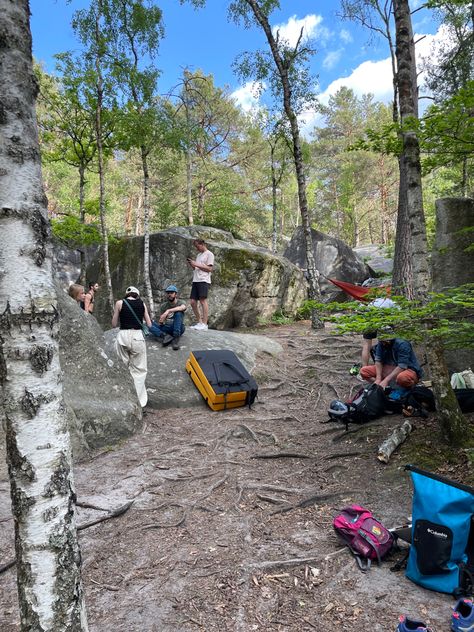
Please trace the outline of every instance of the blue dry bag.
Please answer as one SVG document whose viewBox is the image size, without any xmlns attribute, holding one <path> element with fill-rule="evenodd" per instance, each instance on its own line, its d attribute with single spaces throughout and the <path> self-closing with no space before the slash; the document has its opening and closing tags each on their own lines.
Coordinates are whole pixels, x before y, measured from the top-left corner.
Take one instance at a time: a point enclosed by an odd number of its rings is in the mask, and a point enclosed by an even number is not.
<svg viewBox="0 0 474 632">
<path fill-rule="evenodd" d="M 474 562 L 474 489 L 470 487 L 422 470 L 410 465 L 405 468 L 410 471 L 414 489 L 412 515 L 412 540 L 407 564 L 406 575 L 412 581 L 424 587 L 435 591 L 452 594 L 456 597 L 469 593 L 472 589 L 472 566 Z"/>
</svg>

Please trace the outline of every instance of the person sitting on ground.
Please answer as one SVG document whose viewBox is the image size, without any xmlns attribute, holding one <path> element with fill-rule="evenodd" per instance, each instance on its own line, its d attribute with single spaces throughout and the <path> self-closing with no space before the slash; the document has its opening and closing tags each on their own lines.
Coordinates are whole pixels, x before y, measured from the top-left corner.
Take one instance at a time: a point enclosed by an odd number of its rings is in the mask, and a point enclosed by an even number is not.
<svg viewBox="0 0 474 632">
<path fill-rule="evenodd" d="M 68 290 L 68 294 L 75 300 L 82 309 L 84 309 L 85 292 L 83 286 L 79 284 L 71 284 Z"/>
<path fill-rule="evenodd" d="M 99 289 L 99 284 L 95 282 L 90 282 L 89 284 L 87 293 L 85 295 L 84 301 L 84 305 L 83 309 L 88 313 L 93 313 L 94 307 L 94 298 L 95 294 Z"/>
<path fill-rule="evenodd" d="M 363 379 L 370 382 L 374 382 L 384 388 L 389 386 L 393 380 L 398 387 L 407 388 L 411 388 L 417 384 L 422 375 L 422 370 L 419 364 L 410 342 L 400 338 L 393 338 L 379 341 L 375 348 L 375 365 L 363 366 L 360 370 L 360 374 Z"/>
<path fill-rule="evenodd" d="M 184 319 L 184 313 L 187 307 L 183 300 L 178 299 L 178 288 L 174 285 L 169 285 L 165 290 L 167 297 L 167 301 L 161 304 L 159 309 L 160 313 L 158 323 L 153 322 L 149 332 L 162 339 L 163 346 L 167 346 L 171 341 L 173 350 L 179 350 L 179 338 L 183 335 L 185 328 L 183 321 Z"/>
<path fill-rule="evenodd" d="M 143 331 L 143 320 L 150 328 L 152 323 L 146 306 L 140 298 L 138 289 L 130 285 L 126 290 L 124 299 L 118 300 L 115 305 L 112 321 L 112 327 L 120 326 L 115 343 L 117 356 L 127 365 L 133 379 L 139 402 L 142 407 L 146 405 L 148 398 L 145 382 L 147 374 L 147 361 L 146 344 Z"/>
</svg>

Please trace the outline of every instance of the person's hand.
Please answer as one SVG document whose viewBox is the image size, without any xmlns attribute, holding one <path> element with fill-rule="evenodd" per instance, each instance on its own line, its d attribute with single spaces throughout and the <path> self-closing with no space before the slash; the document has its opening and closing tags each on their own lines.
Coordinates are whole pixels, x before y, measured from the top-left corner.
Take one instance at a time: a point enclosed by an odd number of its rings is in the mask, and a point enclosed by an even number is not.
<svg viewBox="0 0 474 632">
<path fill-rule="evenodd" d="M 389 382 L 385 379 L 380 382 L 380 386 L 383 388 L 387 388 L 389 383 L 387 383 Z"/>
<path fill-rule="evenodd" d="M 381 378 L 376 378 L 374 383 L 378 385 L 381 385 L 381 380 L 382 382 Z"/>
</svg>

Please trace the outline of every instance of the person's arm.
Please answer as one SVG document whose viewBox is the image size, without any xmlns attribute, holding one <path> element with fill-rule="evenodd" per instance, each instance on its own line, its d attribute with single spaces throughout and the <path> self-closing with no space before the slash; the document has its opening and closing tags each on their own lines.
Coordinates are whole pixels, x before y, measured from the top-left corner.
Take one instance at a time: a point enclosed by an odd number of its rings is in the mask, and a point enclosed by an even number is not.
<svg viewBox="0 0 474 632">
<path fill-rule="evenodd" d="M 89 292 L 85 294 L 84 303 L 84 310 L 88 313 L 92 313 L 93 311 L 93 307 L 92 296 Z"/>
<path fill-rule="evenodd" d="M 375 382 L 376 384 L 380 384 L 382 380 L 383 365 L 382 362 L 376 360 L 375 363 L 376 373 Z"/>
<path fill-rule="evenodd" d="M 388 386 L 392 380 L 396 378 L 398 374 L 402 372 L 404 369 L 398 366 L 396 366 L 390 374 L 389 374 L 380 382 L 380 386 L 384 388 Z"/>
<path fill-rule="evenodd" d="M 119 316 L 122 306 L 122 300 L 120 300 L 116 302 L 112 319 L 112 327 L 114 328 L 118 326 L 119 324 Z"/>
<path fill-rule="evenodd" d="M 147 307 L 148 306 L 144 305 L 144 319 L 147 326 L 150 327 L 152 326 L 152 322 L 148 312 Z"/>
</svg>

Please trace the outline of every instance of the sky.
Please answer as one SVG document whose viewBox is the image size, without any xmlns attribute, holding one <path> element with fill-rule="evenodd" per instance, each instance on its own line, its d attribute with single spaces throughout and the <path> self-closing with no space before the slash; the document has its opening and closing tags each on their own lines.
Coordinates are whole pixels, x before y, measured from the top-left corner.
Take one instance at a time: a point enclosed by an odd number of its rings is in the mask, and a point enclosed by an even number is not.
<svg viewBox="0 0 474 632">
<path fill-rule="evenodd" d="M 317 78 L 316 87 L 322 101 L 327 103 L 328 98 L 344 85 L 353 89 L 357 95 L 372 93 L 376 100 L 389 102 L 392 94 L 392 81 L 390 61 L 385 40 L 370 39 L 370 34 L 359 26 L 339 17 L 339 0 L 280 0 L 281 10 L 272 14 L 271 27 L 293 43 L 303 28 L 304 37 L 310 38 L 317 51 L 312 60 L 312 70 Z M 161 43 L 156 64 L 161 71 L 158 90 L 162 95 L 172 92 L 178 85 L 184 68 L 202 71 L 206 74 L 212 74 L 216 85 L 227 89 L 244 110 L 254 110 L 258 105 L 251 82 L 241 85 L 232 68 L 232 64 L 240 53 L 268 48 L 263 32 L 256 27 L 248 29 L 229 21 L 227 17 L 228 0 L 207 0 L 206 8 L 197 10 L 187 4 L 181 5 L 179 0 L 156 0 L 162 10 L 165 29 L 165 36 Z M 54 54 L 68 50 L 80 50 L 70 24 L 74 10 L 88 6 L 87 0 L 30 0 L 33 53 L 49 72 L 54 72 Z M 427 10 L 420 10 L 413 15 L 413 23 L 416 39 L 420 39 L 417 50 L 419 61 L 430 54 L 430 47 L 444 35 Z M 306 125 L 311 126 L 316 120 L 316 115 L 307 112 Z M 410 2 L 412 10 L 421 4 L 420 0 Z"/>
</svg>

